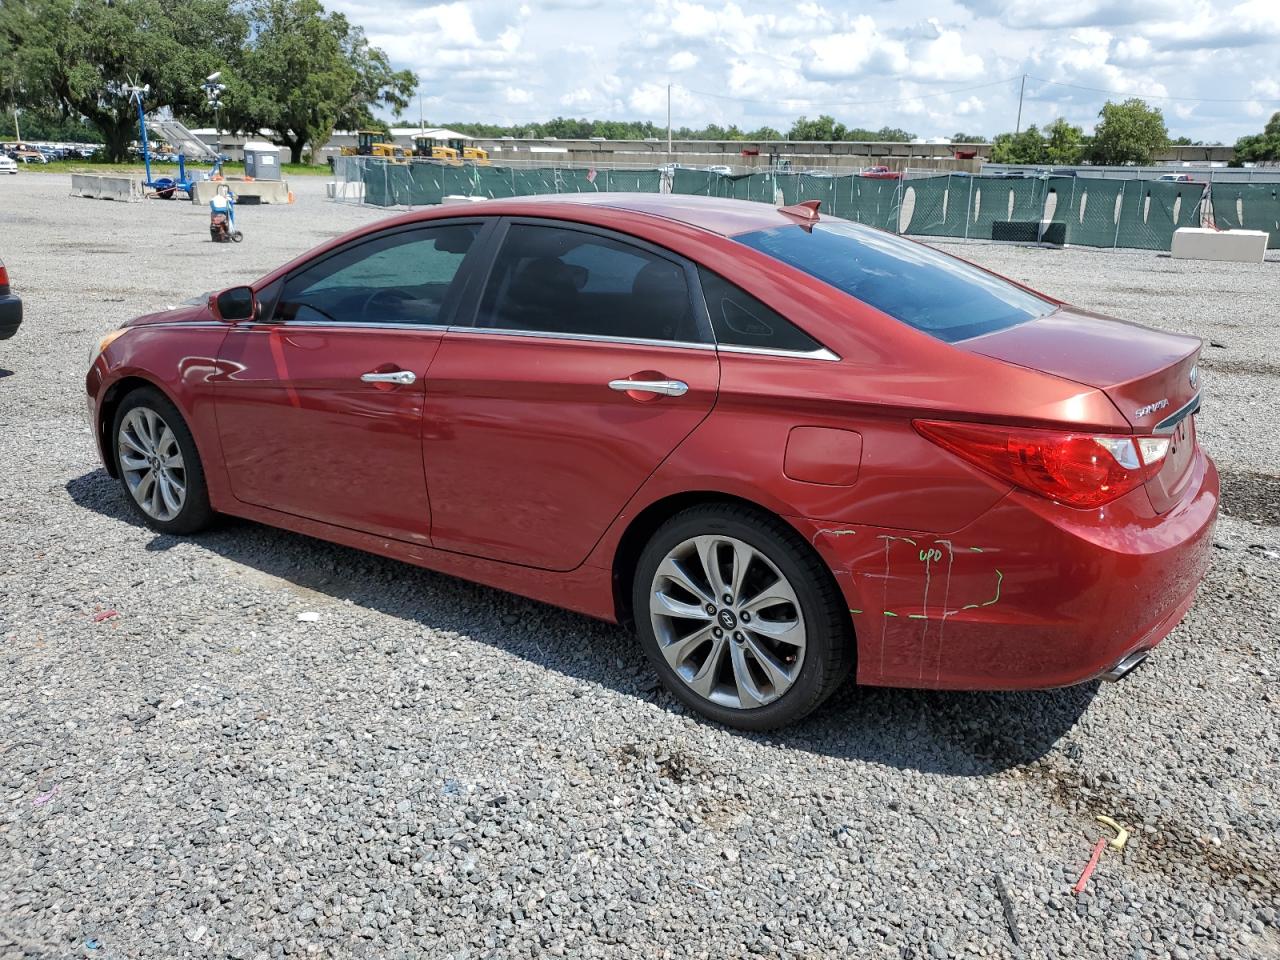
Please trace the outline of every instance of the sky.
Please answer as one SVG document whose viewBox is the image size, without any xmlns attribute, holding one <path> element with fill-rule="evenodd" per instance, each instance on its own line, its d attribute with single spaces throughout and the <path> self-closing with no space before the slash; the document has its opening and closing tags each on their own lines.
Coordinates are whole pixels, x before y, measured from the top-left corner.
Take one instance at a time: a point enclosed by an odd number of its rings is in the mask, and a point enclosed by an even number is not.
<svg viewBox="0 0 1280 960">
<path fill-rule="evenodd" d="M 1021 75 L 1028 75 L 1021 123 L 1044 125 L 1061 115 L 1089 131 L 1109 96 L 1140 95 L 1163 110 L 1172 136 L 1231 143 L 1240 135 L 1258 132 L 1280 105 L 1280 0 L 849 0 L 845 2 L 726 0 L 478 0 L 434 4 L 423 0 L 327 0 L 327 7 L 345 12 L 397 66 L 417 73 L 426 122 L 480 121 L 516 124 L 564 116 L 665 121 L 670 83 L 674 126 L 737 125 L 746 131 L 767 124 L 785 133 L 796 116 L 830 114 L 850 127 L 901 127 L 922 138 L 947 137 L 958 131 L 991 135 L 1015 127 Z M 402 118 L 417 123 L 416 103 Z"/>
</svg>

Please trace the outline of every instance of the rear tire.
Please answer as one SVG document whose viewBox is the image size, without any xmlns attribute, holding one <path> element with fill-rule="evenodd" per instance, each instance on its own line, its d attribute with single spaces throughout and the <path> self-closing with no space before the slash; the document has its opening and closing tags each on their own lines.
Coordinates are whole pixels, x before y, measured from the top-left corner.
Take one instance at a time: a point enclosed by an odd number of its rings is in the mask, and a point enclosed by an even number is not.
<svg viewBox="0 0 1280 960">
<path fill-rule="evenodd" d="M 766 730 L 793 723 L 816 709 L 850 674 L 854 657 L 854 638 L 846 604 L 828 568 L 791 527 L 769 513 L 734 504 L 708 504 L 684 510 L 667 521 L 653 535 L 638 561 L 632 589 L 633 608 L 639 639 L 668 691 L 689 708 L 722 724 L 749 730 Z"/>
<path fill-rule="evenodd" d="M 176 407 L 154 387 L 144 387 L 129 393 L 120 404 L 113 419 L 110 440 L 120 482 L 129 505 L 147 526 L 160 532 L 179 535 L 194 533 L 208 526 L 215 516 L 210 504 L 202 463 L 191 432 Z"/>
</svg>

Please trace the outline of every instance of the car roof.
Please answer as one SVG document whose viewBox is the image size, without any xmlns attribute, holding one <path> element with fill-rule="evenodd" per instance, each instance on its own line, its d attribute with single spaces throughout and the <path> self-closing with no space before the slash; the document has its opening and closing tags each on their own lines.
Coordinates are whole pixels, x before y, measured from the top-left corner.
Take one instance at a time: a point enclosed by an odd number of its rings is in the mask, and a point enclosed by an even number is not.
<svg viewBox="0 0 1280 960">
<path fill-rule="evenodd" d="M 602 192 L 527 196 L 496 201 L 504 205 L 511 204 L 530 208 L 528 215 L 536 215 L 538 208 L 557 206 L 568 203 L 610 208 L 667 219 L 727 237 L 753 231 L 796 224 L 796 220 L 784 214 L 775 206 L 755 201 L 677 194 L 627 193 L 606 193 Z"/>
</svg>

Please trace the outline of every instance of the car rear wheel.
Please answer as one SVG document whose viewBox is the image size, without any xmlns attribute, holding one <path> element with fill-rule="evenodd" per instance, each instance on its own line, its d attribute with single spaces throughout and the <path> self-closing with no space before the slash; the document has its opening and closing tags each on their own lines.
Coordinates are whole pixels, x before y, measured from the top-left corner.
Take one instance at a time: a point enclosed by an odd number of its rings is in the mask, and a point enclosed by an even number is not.
<svg viewBox="0 0 1280 960">
<path fill-rule="evenodd" d="M 118 474 L 129 503 L 149 527 L 165 533 L 188 534 L 207 526 L 213 517 L 201 462 L 190 431 L 182 417 L 170 401 L 153 388 L 142 388 L 127 395 L 115 413 L 112 434 Z"/>
<path fill-rule="evenodd" d="M 783 522 L 764 513 L 732 504 L 710 504 L 682 511 L 658 529 L 642 553 L 633 584 L 633 607 L 641 642 L 668 690 L 683 703 L 713 720 L 745 729 L 764 730 L 795 722 L 820 705 L 849 673 L 853 658 L 853 637 L 846 607 L 830 573 L 817 555 Z"/>
</svg>

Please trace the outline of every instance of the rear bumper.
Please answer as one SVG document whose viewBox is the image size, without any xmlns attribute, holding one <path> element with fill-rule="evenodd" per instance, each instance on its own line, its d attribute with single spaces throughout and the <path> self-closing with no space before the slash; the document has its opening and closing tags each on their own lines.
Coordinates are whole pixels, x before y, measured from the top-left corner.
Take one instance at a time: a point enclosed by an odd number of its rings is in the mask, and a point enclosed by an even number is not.
<svg viewBox="0 0 1280 960">
<path fill-rule="evenodd" d="M 22 322 L 23 316 L 22 300 L 14 294 L 0 295 L 0 340 L 9 339 L 15 335 Z"/>
<path fill-rule="evenodd" d="M 1155 514 L 1143 489 L 1095 511 L 1078 511 L 1015 491 L 963 530 L 948 536 L 797 521 L 827 561 L 848 600 L 858 642 L 858 681 L 865 684 L 971 690 L 1050 688 L 1124 675 L 1175 628 L 1190 607 L 1210 562 L 1219 484 L 1216 467 L 1200 450 L 1181 501 L 1163 514 Z"/>
</svg>

